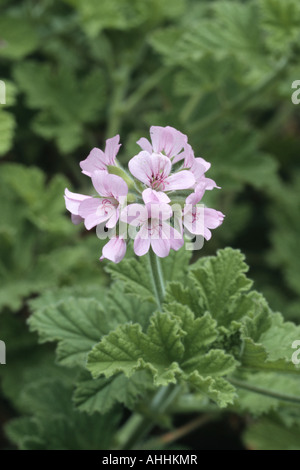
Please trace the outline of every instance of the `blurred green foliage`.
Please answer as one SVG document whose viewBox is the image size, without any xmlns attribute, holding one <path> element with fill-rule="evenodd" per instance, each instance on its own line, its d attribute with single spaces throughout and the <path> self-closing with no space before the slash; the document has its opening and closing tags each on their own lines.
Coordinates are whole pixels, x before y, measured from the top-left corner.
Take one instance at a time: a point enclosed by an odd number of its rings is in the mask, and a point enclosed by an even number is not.
<svg viewBox="0 0 300 470">
<path fill-rule="evenodd" d="M 0 105 L 0 327 L 0 338 L 8 344 L 9 365 L 1 368 L 3 394 L 18 411 L 32 415 L 9 425 L 8 436 L 22 448 L 94 448 L 98 434 L 89 442 L 81 442 L 80 433 L 68 442 L 55 440 L 51 422 L 48 429 L 43 428 L 43 403 L 47 402 L 47 379 L 52 376 L 49 387 L 61 396 L 71 397 L 73 378 L 55 366 L 51 347 L 37 346 L 36 337 L 28 333 L 25 321 L 30 311 L 70 296 L 103 298 L 100 286 L 108 282 L 100 264 L 101 242 L 94 236 L 85 236 L 69 222 L 62 195 L 65 187 L 84 192 L 85 177 L 81 177 L 78 164 L 94 146 L 103 147 L 106 138 L 119 133 L 126 152 L 121 150 L 120 159 L 124 164 L 139 151 L 135 141 L 141 136 L 147 136 L 149 125 L 171 125 L 186 133 L 197 154 L 213 162 L 209 175 L 223 188 L 206 196 L 207 205 L 218 208 L 226 214 L 225 221 L 199 255 L 215 254 L 217 248 L 228 245 L 240 248 L 245 252 L 256 288 L 264 293 L 272 308 L 298 324 L 300 320 L 300 271 L 299 254 L 300 218 L 300 108 L 291 102 L 292 82 L 300 79 L 300 4 L 298 0 L 64 0 L 18 1 L 0 0 L 0 79 L 6 83 L 6 105 Z M 269 413 L 268 418 L 251 425 L 244 438 L 248 446 L 258 448 L 295 448 L 300 430 L 299 414 L 291 420 L 290 409 L 273 417 L 274 400 L 260 405 L 247 392 L 239 405 L 242 413 L 258 408 L 257 415 Z M 74 400 L 84 410 L 103 406 L 103 396 L 99 391 L 97 401 L 93 402 L 90 381 L 81 376 Z M 68 409 L 69 422 L 58 421 L 62 439 L 72 426 L 95 426 L 93 419 L 83 424 L 77 413 Z M 110 385 L 117 392 L 122 386 L 127 394 L 118 401 L 133 407 L 132 390 L 119 378 L 120 384 L 107 384 L 108 379 L 97 379 L 100 391 Z M 36 390 L 26 389 L 36 379 L 42 380 L 38 405 L 28 398 L 36 396 Z M 136 376 L 136 389 L 148 386 L 146 377 Z M 257 384 L 268 385 L 264 377 L 257 375 Z M 24 432 L 29 426 L 32 432 L 25 439 Z M 292 394 L 295 387 L 292 378 L 289 386 Z M 15 390 L 25 388 L 22 398 Z M 61 374 L 63 383 L 56 384 Z"/>
</svg>

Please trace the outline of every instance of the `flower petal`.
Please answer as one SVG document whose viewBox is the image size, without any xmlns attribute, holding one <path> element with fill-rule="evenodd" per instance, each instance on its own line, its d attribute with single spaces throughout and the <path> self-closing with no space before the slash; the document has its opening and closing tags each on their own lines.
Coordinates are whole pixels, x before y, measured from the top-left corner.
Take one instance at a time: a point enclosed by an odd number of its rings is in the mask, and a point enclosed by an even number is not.
<svg viewBox="0 0 300 470">
<path fill-rule="evenodd" d="M 184 147 L 184 149 L 181 153 L 174 157 L 173 161 L 173 165 L 174 164 L 181 160 L 184 160 L 184 168 L 191 168 L 192 165 L 195 159 L 194 152 L 190 144 L 186 144 Z"/>
<path fill-rule="evenodd" d="M 150 239 L 147 226 L 146 224 L 143 224 L 140 230 L 137 234 L 134 241 L 134 251 L 137 256 L 142 256 L 146 254 L 149 250 L 150 246 Z"/>
<path fill-rule="evenodd" d="M 123 259 L 126 253 L 126 243 L 124 239 L 120 237 L 115 237 L 110 240 L 103 248 L 102 253 L 100 260 L 107 259 L 117 264 L 118 263 Z"/>
<path fill-rule="evenodd" d="M 163 152 L 170 158 L 176 156 L 184 147 L 187 143 L 187 137 L 183 134 L 174 128 L 169 126 L 165 127 L 155 126 L 150 127 L 150 133 L 154 152 Z"/>
<path fill-rule="evenodd" d="M 77 215 L 71 214 L 71 218 L 72 222 L 74 225 L 78 225 L 82 222 L 83 222 L 84 219 L 81 216 Z"/>
<path fill-rule="evenodd" d="M 120 177 L 116 175 L 110 174 L 100 171 L 96 171 L 92 176 L 92 182 L 96 190 L 100 196 L 105 197 L 112 197 L 118 200 L 119 197 L 125 197 L 128 192 L 128 187 L 125 181 Z"/>
<path fill-rule="evenodd" d="M 168 191 L 171 190 L 178 190 L 191 188 L 195 183 L 195 179 L 193 174 L 189 171 L 188 170 L 184 170 L 176 173 L 168 177 L 165 181 L 165 187 L 164 189 Z"/>
<path fill-rule="evenodd" d="M 162 238 L 151 238 L 151 246 L 155 254 L 159 257 L 163 258 L 169 255 L 170 250 L 171 246 L 170 244 L 170 240 Z"/>
<path fill-rule="evenodd" d="M 184 244 L 184 240 L 182 234 L 178 231 L 172 227 L 170 227 L 170 245 L 172 250 L 178 251 Z"/>
<path fill-rule="evenodd" d="M 137 155 L 130 160 L 128 165 L 129 169 L 133 176 L 148 186 L 151 186 L 156 180 L 158 185 L 160 180 L 163 180 L 170 174 L 172 165 L 170 160 L 165 156 L 161 154 L 154 154 L 150 155 L 147 151 L 142 151 Z"/>
<path fill-rule="evenodd" d="M 88 175 L 86 176 L 90 176 L 96 171 L 106 171 L 106 168 L 109 163 L 109 161 L 107 157 L 103 151 L 98 148 L 93 148 L 90 153 L 86 159 L 80 162 L 80 166 L 82 170 L 82 173 Z"/>
<path fill-rule="evenodd" d="M 108 164 L 109 165 L 115 165 L 115 160 L 116 156 L 118 153 L 121 146 L 121 144 L 119 144 L 120 138 L 119 134 L 114 137 L 106 140 L 105 154 L 107 158 Z"/>
<path fill-rule="evenodd" d="M 153 151 L 152 146 L 148 139 L 144 138 L 142 138 L 138 140 L 137 143 L 141 148 L 141 149 L 146 151 L 151 154 Z"/>
<path fill-rule="evenodd" d="M 73 214 L 78 216 L 78 211 L 80 203 L 85 200 L 91 198 L 91 196 L 81 195 L 83 194 L 74 193 L 70 191 L 66 188 L 64 197 L 67 210 Z"/>
<path fill-rule="evenodd" d="M 106 225 L 107 228 L 110 229 L 116 226 L 117 223 L 119 219 L 119 210 L 117 207 L 113 212 Z"/>
<path fill-rule="evenodd" d="M 145 204 L 152 203 L 168 203 L 171 201 L 170 199 L 164 192 L 160 191 L 156 191 L 151 188 L 148 188 L 143 191 L 142 196 L 145 203 Z"/>
<path fill-rule="evenodd" d="M 81 203 L 79 207 L 79 214 L 84 220 L 85 227 L 89 230 L 97 225 L 102 222 L 107 220 L 112 216 L 112 212 L 107 213 L 107 212 L 103 210 L 103 201 L 98 198 L 89 198 Z"/>
<path fill-rule="evenodd" d="M 225 215 L 221 212 L 214 209 L 206 208 L 204 208 L 204 217 L 205 227 L 212 229 L 219 227 L 223 222 Z"/>
</svg>

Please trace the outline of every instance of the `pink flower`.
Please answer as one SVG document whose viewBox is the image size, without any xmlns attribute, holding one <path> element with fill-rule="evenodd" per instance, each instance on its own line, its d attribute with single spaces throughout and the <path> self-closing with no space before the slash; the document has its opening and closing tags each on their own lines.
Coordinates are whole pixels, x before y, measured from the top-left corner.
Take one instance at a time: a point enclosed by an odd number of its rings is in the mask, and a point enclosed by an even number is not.
<svg viewBox="0 0 300 470">
<path fill-rule="evenodd" d="M 150 133 L 152 145 L 146 138 L 141 138 L 137 143 L 141 148 L 149 153 L 163 153 L 171 159 L 179 156 L 180 152 L 183 150 L 186 145 L 188 140 L 186 135 L 183 134 L 179 131 L 174 128 L 169 126 L 165 127 L 155 126 L 150 127 Z M 179 157 L 176 161 L 180 160 Z"/>
<path fill-rule="evenodd" d="M 170 219 L 172 215 L 172 209 L 167 202 L 155 202 L 154 198 L 160 199 L 165 197 L 158 193 L 147 188 L 143 193 L 143 199 L 146 205 L 136 204 L 131 204 L 125 208 L 121 215 L 121 220 L 135 227 L 139 227 L 140 229 L 137 234 L 134 241 L 134 250 L 137 256 L 141 256 L 145 255 L 151 247 L 156 255 L 160 257 L 167 257 L 171 248 L 177 250 L 183 246 L 183 238 L 181 234 L 167 223 L 166 221 Z"/>
<path fill-rule="evenodd" d="M 142 151 L 130 160 L 128 165 L 129 169 L 133 176 L 146 185 L 155 190 L 162 191 L 171 191 L 191 188 L 195 183 L 195 179 L 192 172 L 186 170 L 178 171 L 177 173 L 171 174 L 172 164 L 171 160 L 166 156 L 161 153 L 150 153 L 146 151 Z"/>
<path fill-rule="evenodd" d="M 79 215 L 79 207 L 82 201 L 92 198 L 88 196 L 70 192 L 66 187 L 64 197 L 67 210 L 71 213 L 71 218 L 72 222 L 76 225 L 82 222 L 83 218 Z"/>
<path fill-rule="evenodd" d="M 126 253 L 126 243 L 122 236 L 117 236 L 113 238 L 103 247 L 102 254 L 100 261 L 107 259 L 117 264 L 118 263 L 123 259 Z"/>
<path fill-rule="evenodd" d="M 114 228 L 119 218 L 120 205 L 124 202 L 128 192 L 128 188 L 126 182 L 118 176 L 101 171 L 97 171 L 92 174 L 92 182 L 100 197 L 95 197 L 83 200 L 80 204 L 78 210 L 78 215 L 84 219 L 85 227 L 89 230 L 101 223 L 106 222 L 106 228 Z"/>
<path fill-rule="evenodd" d="M 114 166 L 116 162 L 116 156 L 118 152 L 121 145 L 119 143 L 120 138 L 118 134 L 116 136 L 107 140 L 104 152 L 97 148 L 92 149 L 92 150 L 86 159 L 80 162 L 80 166 L 83 173 L 90 177 L 96 171 L 102 170 L 103 171 L 107 171 L 107 166 L 110 165 Z"/>
<path fill-rule="evenodd" d="M 214 229 L 222 224 L 225 216 L 222 212 L 212 209 L 204 207 L 204 205 L 197 205 L 202 198 L 205 188 L 204 186 L 201 191 L 195 192 L 190 195 L 186 200 L 186 204 L 183 210 L 183 223 L 185 227 L 191 234 L 198 235 L 202 235 L 206 240 L 210 240 L 212 235 L 210 229 Z"/>
</svg>

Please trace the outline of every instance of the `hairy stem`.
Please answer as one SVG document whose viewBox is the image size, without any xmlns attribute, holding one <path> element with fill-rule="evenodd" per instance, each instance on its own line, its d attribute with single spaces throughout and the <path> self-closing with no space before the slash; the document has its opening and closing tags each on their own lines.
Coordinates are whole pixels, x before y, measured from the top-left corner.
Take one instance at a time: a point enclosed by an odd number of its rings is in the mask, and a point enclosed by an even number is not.
<svg viewBox="0 0 300 470">
<path fill-rule="evenodd" d="M 151 248 L 149 251 L 149 258 L 150 270 L 154 289 L 158 307 L 160 310 L 164 299 L 165 293 L 164 280 L 159 258 L 154 253 Z"/>
</svg>

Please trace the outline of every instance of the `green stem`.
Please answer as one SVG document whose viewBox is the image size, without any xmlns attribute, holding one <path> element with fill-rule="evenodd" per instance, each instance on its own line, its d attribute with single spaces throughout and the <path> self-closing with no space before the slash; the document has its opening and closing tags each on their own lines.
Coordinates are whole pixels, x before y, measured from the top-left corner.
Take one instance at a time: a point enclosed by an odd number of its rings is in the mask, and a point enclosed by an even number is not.
<svg viewBox="0 0 300 470">
<path fill-rule="evenodd" d="M 153 398 L 149 407 L 147 407 L 145 414 L 133 413 L 133 414 L 118 433 L 117 440 L 118 449 L 129 450 L 131 449 L 147 435 L 157 423 L 159 416 L 161 416 L 175 400 L 181 392 L 181 386 L 170 384 L 169 386 L 159 388 Z M 159 259 L 151 249 L 149 252 L 149 261 L 150 271 L 158 307 L 161 308 L 165 293 L 164 281 Z"/>
<path fill-rule="evenodd" d="M 118 450 L 129 450 L 135 448 L 140 441 L 150 432 L 157 423 L 159 416 L 163 414 L 178 395 L 180 388 L 179 386 L 169 385 L 170 386 L 160 388 L 154 396 L 145 416 L 138 413 L 134 413 L 125 424 L 118 434 L 117 439 L 118 446 L 117 447 Z"/>
<path fill-rule="evenodd" d="M 152 279 L 154 289 L 157 302 L 158 308 L 161 309 L 165 294 L 164 280 L 159 258 L 156 256 L 152 249 L 150 249 L 149 252 L 149 259 L 150 271 Z"/>
<path fill-rule="evenodd" d="M 294 403 L 300 405 L 300 397 L 285 394 L 253 385 L 243 381 L 236 379 L 231 378 L 229 381 L 234 385 L 239 388 L 243 389 L 272 398 L 283 401 Z"/>
</svg>

